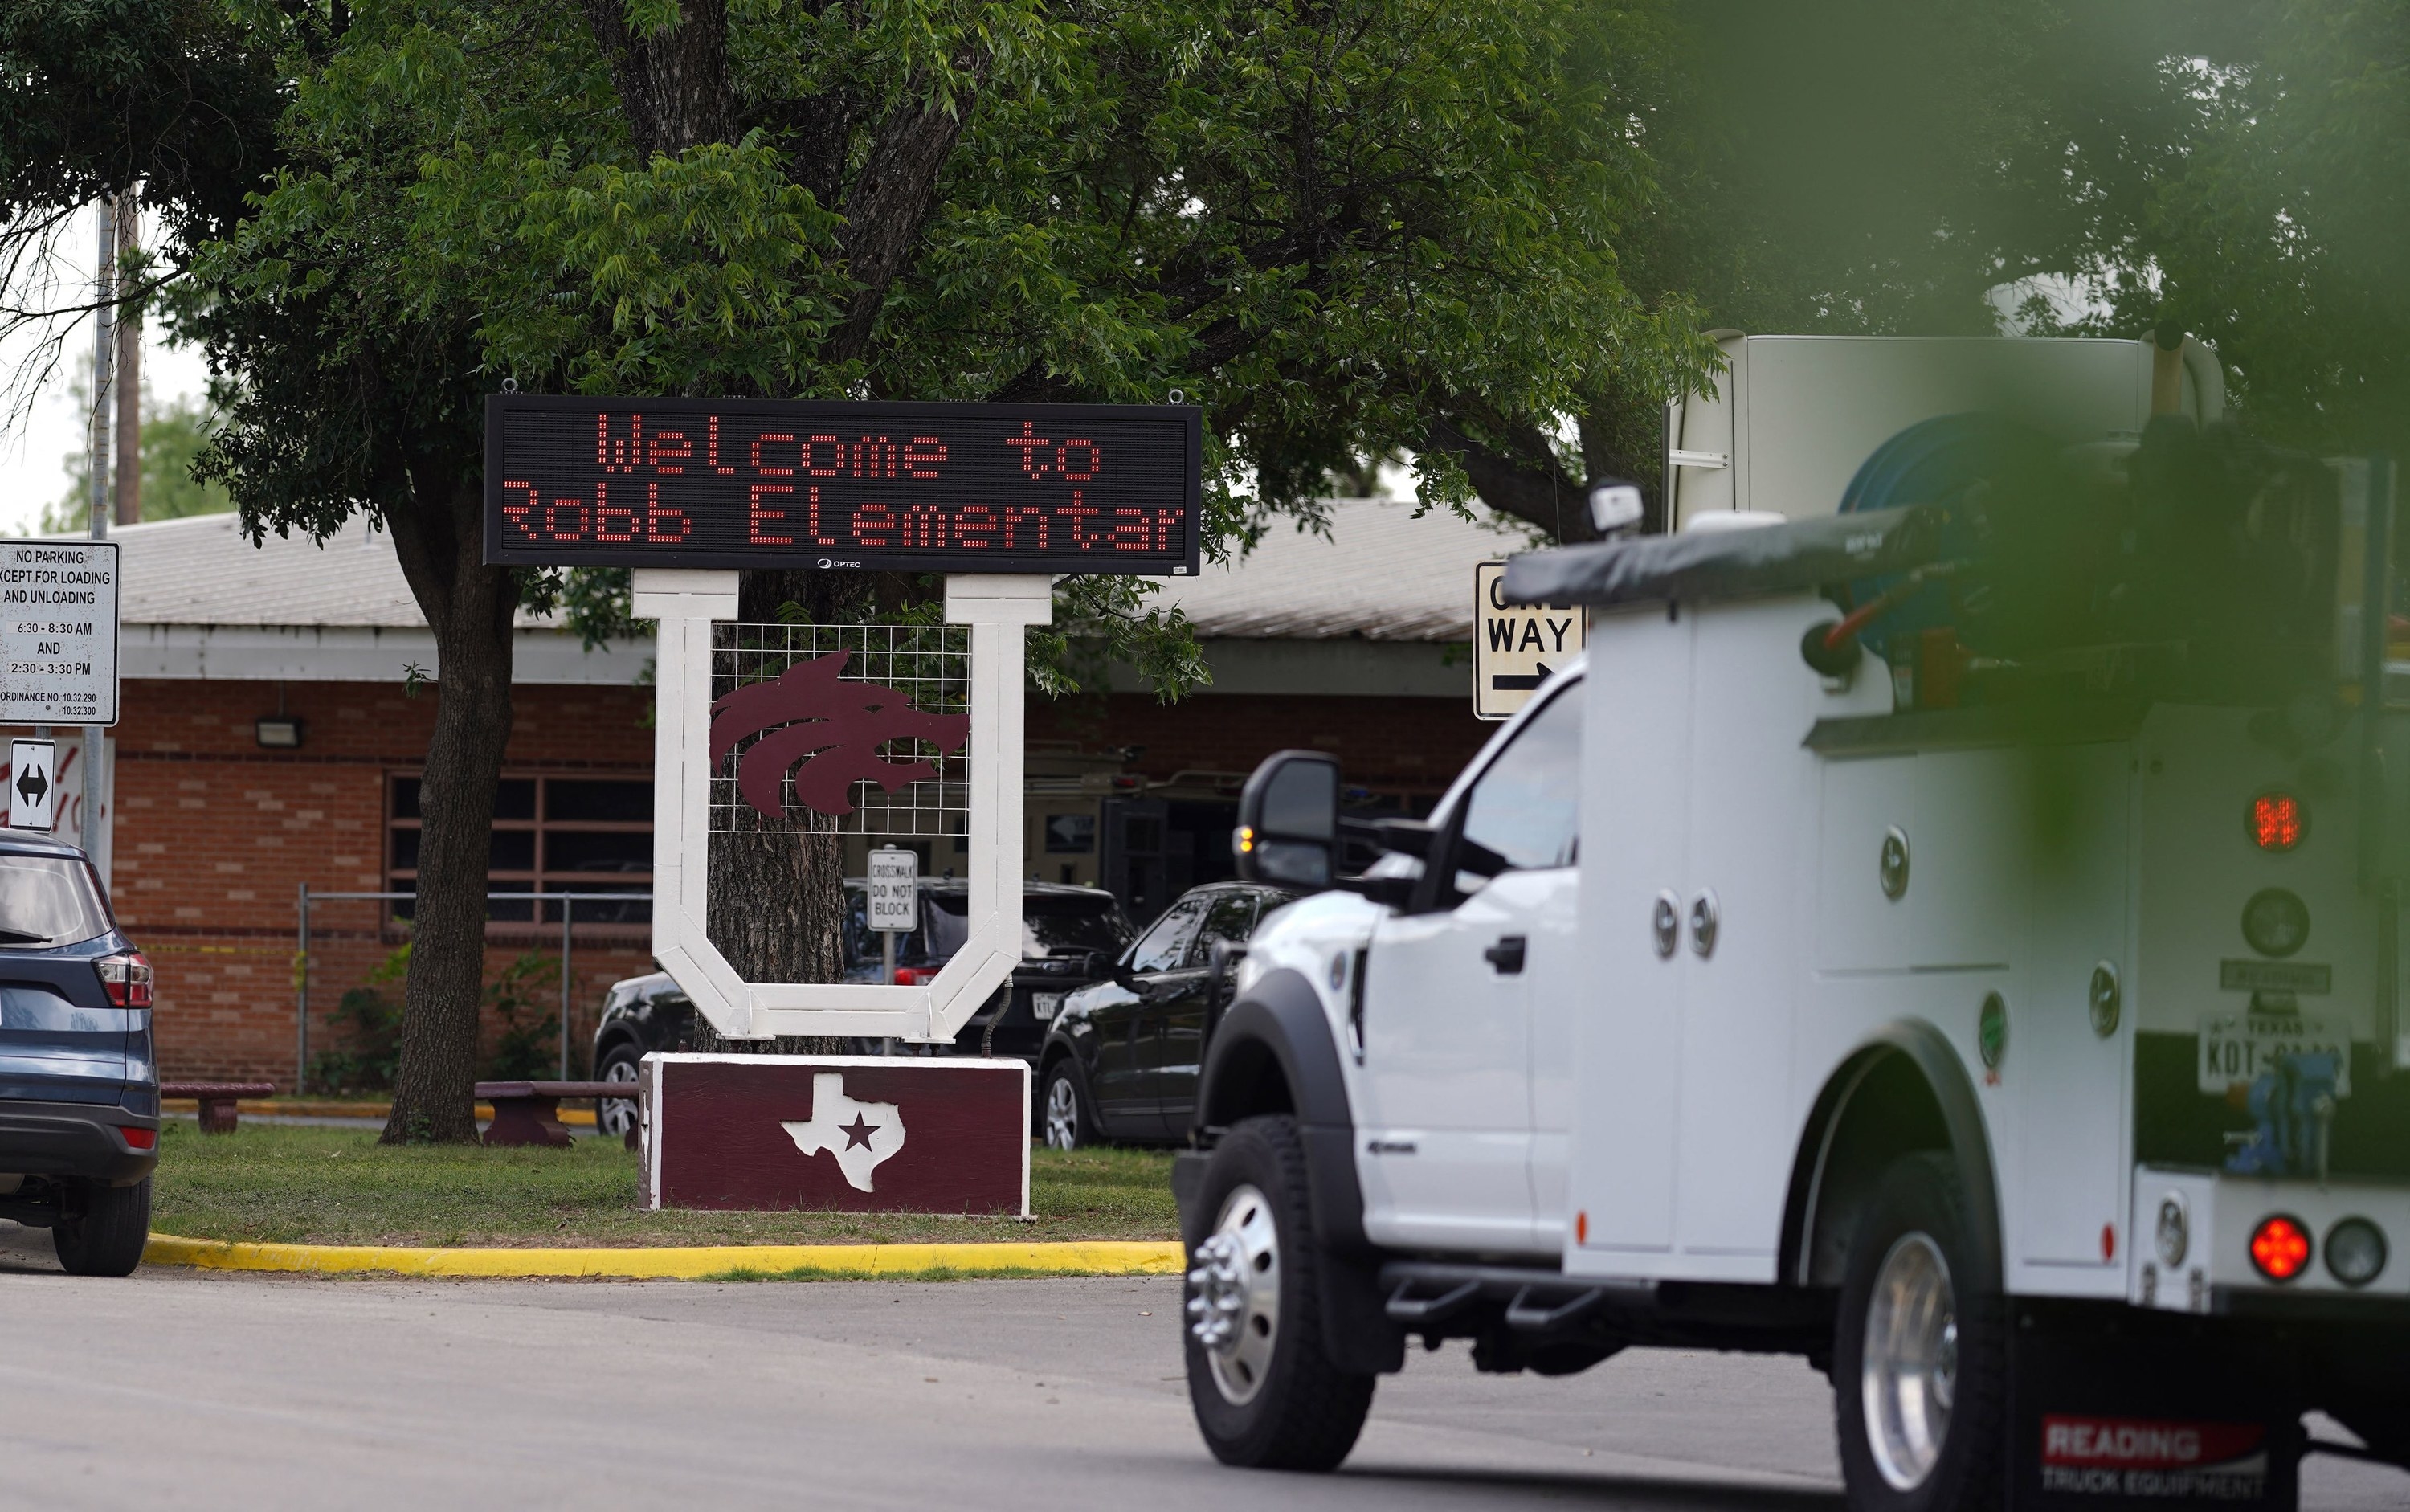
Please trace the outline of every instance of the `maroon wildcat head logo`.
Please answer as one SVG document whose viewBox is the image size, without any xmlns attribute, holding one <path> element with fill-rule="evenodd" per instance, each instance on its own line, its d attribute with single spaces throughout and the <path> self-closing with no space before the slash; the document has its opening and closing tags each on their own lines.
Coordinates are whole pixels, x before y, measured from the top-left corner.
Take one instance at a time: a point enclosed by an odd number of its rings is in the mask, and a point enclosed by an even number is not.
<svg viewBox="0 0 2410 1512">
<path fill-rule="evenodd" d="M 891 793 L 914 781 L 935 779 L 935 769 L 927 761 L 891 762 L 879 754 L 879 747 L 898 739 L 924 739 L 949 754 L 964 748 L 969 734 L 969 715 L 934 715 L 912 708 L 904 693 L 882 684 L 838 680 L 852 653 L 842 651 L 797 662 L 776 680 L 748 685 L 715 701 L 709 734 L 710 759 L 714 767 L 743 740 L 762 735 L 737 761 L 737 788 L 748 804 L 767 820 L 783 818 L 782 782 L 793 769 L 795 799 L 815 812 L 837 817 L 853 811 L 847 795 L 855 781 L 873 781 Z"/>
</svg>

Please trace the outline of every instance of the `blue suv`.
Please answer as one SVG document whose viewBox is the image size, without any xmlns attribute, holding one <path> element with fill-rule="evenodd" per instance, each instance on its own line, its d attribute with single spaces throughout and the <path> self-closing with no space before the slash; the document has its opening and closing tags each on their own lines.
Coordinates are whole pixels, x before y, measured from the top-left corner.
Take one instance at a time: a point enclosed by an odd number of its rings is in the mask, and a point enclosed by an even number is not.
<svg viewBox="0 0 2410 1512">
<path fill-rule="evenodd" d="M 96 872 L 76 847 L 0 832 L 0 1217 L 51 1229 L 55 1251 L 67 1272 L 85 1275 L 125 1275 L 139 1262 L 147 1235 L 159 1137 L 159 1089 L 152 1036 L 152 969 L 118 929 Z"/>
</svg>

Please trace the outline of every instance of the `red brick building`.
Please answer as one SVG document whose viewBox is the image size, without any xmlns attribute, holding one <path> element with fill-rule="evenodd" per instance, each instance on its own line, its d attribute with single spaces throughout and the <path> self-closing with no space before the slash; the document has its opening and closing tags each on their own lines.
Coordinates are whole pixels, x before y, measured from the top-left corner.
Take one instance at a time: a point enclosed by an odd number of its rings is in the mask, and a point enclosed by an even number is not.
<svg viewBox="0 0 2410 1512">
<path fill-rule="evenodd" d="M 156 1031 L 166 1074 L 265 1076 L 290 1086 L 299 1059 L 344 1052 L 356 1034 L 328 1016 L 405 943 L 408 902 L 312 901 L 306 1052 L 298 987 L 300 893 L 410 893 L 414 882 L 416 778 L 442 691 L 434 649 L 385 538 L 356 524 L 323 546 L 276 538 L 256 548 L 222 515 L 123 530 L 122 718 L 111 738 L 112 889 L 122 921 L 159 968 Z M 1445 648 L 1470 637 L 1473 563 L 1514 550 L 1517 541 L 1446 518 L 1410 519 L 1406 507 L 1349 501 L 1336 505 L 1331 540 L 1277 530 L 1244 564 L 1166 588 L 1204 636 L 1213 689 L 1169 706 L 1119 673 L 1111 691 L 1031 705 L 1030 874 L 1111 884 L 1143 916 L 1190 881 L 1226 873 L 1228 812 L 1237 781 L 1268 751 L 1292 745 L 1333 749 L 1353 782 L 1396 807 L 1434 797 L 1488 732 L 1470 717 L 1470 671 Z M 629 642 L 588 652 L 559 627 L 529 621 L 518 632 L 515 720 L 496 827 L 492 887 L 499 892 L 646 892 L 650 871 L 649 643 Z M 572 1046 L 578 1053 L 607 983 L 651 967 L 641 905 L 583 905 L 574 923 Z M 488 978 L 528 958 L 520 1038 L 558 1005 L 559 904 L 494 903 Z M 489 1014 L 490 1045 L 509 1027 Z"/>
</svg>

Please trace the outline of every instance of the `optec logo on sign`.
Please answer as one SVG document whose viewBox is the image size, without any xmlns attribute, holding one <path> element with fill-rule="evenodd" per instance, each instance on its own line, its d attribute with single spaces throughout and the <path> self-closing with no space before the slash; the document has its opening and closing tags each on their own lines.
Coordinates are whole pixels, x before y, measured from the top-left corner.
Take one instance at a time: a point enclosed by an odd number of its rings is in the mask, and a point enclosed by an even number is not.
<svg viewBox="0 0 2410 1512">
<path fill-rule="evenodd" d="M 2049 1415 L 2042 1419 L 2041 1481 L 2046 1490 L 2157 1499 L 2178 1497 L 2235 1501 L 2253 1501 L 2262 1496 L 2269 1466 L 2264 1425 L 2250 1423 L 2184 1422 Z"/>
</svg>

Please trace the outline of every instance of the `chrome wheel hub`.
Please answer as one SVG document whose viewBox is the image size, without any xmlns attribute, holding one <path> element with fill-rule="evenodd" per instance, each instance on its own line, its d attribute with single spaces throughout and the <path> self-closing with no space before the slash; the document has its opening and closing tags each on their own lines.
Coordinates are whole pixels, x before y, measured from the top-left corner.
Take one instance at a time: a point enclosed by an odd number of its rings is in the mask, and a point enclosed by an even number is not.
<svg viewBox="0 0 2410 1512">
<path fill-rule="evenodd" d="M 601 1100 L 598 1109 L 598 1132 L 607 1137 L 622 1138 L 636 1125 L 638 1109 L 634 1099 L 639 1068 L 633 1063 L 622 1060 L 614 1062 L 605 1068 L 601 1080 L 612 1083 L 625 1083 L 629 1090 L 626 1099 L 613 1098 Z"/>
<path fill-rule="evenodd" d="M 1946 1445 L 1954 1398 L 1958 1346 L 1953 1284 L 1947 1262 L 1934 1241 L 1921 1232 L 1901 1237 L 1886 1255 L 1876 1278 L 1865 1322 L 1861 1387 L 1869 1449 L 1880 1472 L 1893 1488 L 1905 1492 L 1922 1485 L 1931 1474 Z"/>
<path fill-rule="evenodd" d="M 1056 1077 L 1049 1081 L 1044 1112 L 1044 1127 L 1046 1141 L 1050 1147 L 1064 1150 L 1076 1148 L 1079 1132 L 1079 1112 L 1076 1090 L 1067 1075 Z"/>
<path fill-rule="evenodd" d="M 1256 1396 L 1269 1374 L 1279 1329 L 1280 1274 L 1277 1236 L 1269 1199 L 1253 1185 L 1241 1185 L 1226 1199 L 1213 1232 L 1195 1248 L 1188 1278 L 1190 1296 L 1185 1305 L 1190 1334 L 1201 1345 L 1217 1390 L 1232 1405 L 1243 1404 Z"/>
</svg>

